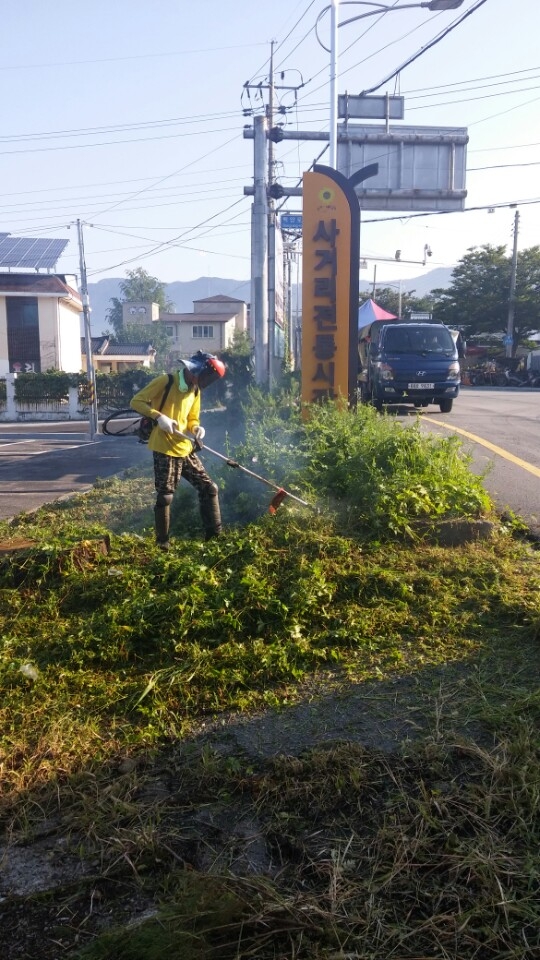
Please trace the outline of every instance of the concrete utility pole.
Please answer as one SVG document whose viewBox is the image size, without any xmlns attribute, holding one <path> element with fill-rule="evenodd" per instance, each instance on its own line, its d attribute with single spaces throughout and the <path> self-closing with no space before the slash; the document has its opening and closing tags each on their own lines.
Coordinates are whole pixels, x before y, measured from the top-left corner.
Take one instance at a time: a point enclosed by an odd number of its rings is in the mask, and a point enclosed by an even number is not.
<svg viewBox="0 0 540 960">
<path fill-rule="evenodd" d="M 273 195 L 271 189 L 274 177 L 274 144 L 284 137 L 282 129 L 273 130 L 274 121 L 275 93 L 279 91 L 297 92 L 299 86 L 276 85 L 274 79 L 274 48 L 276 41 L 271 41 L 269 84 L 244 84 L 245 91 L 256 89 L 262 96 L 262 90 L 268 90 L 269 98 L 264 117 L 255 116 L 253 128 L 244 129 L 244 138 L 254 138 L 254 186 L 244 189 L 244 195 L 253 195 L 251 245 L 251 309 L 255 346 L 255 375 L 257 384 L 266 384 L 271 391 L 274 378 L 276 300 L 276 215 Z"/>
<path fill-rule="evenodd" d="M 286 321 L 288 355 L 287 360 L 288 369 L 294 369 L 294 334 L 292 314 L 292 272 L 293 250 L 292 244 L 287 241 L 284 245 L 284 272 L 286 296 L 285 323 Z"/>
<path fill-rule="evenodd" d="M 254 201 L 252 207 L 251 246 L 251 309 L 255 348 L 255 378 L 258 385 L 267 383 L 268 371 L 268 315 L 267 276 L 268 210 L 266 173 L 267 169 L 267 155 L 266 118 L 258 115 L 254 120 Z"/>
<path fill-rule="evenodd" d="M 329 166 L 337 170 L 338 113 L 337 106 L 338 62 L 338 16 L 339 0 L 332 0 L 330 14 L 331 12 L 331 27 L 330 76 L 330 137 Z"/>
<path fill-rule="evenodd" d="M 514 221 L 514 232 L 510 287 L 506 343 L 506 357 L 511 358 L 513 354 L 514 324 L 516 284 L 517 278 L 518 240 L 519 220 L 520 214 L 516 209 Z"/>
<path fill-rule="evenodd" d="M 268 194 L 268 269 L 267 274 L 268 290 L 268 389 L 272 392 L 274 377 L 273 371 L 275 348 L 276 294 L 276 219 L 275 204 L 272 196 Z M 266 111 L 269 131 L 273 130 L 274 116 L 274 39 L 271 44 L 269 83 L 269 98 Z M 268 186 L 274 182 L 274 140 L 270 138 L 268 144 Z"/>
<path fill-rule="evenodd" d="M 89 396 L 89 431 L 90 439 L 94 440 L 98 427 L 98 418 L 95 373 L 93 364 L 90 321 L 90 308 L 88 292 L 82 225 L 81 221 L 77 219 L 81 289 L 81 296 L 83 308 L 86 362 Z"/>
</svg>

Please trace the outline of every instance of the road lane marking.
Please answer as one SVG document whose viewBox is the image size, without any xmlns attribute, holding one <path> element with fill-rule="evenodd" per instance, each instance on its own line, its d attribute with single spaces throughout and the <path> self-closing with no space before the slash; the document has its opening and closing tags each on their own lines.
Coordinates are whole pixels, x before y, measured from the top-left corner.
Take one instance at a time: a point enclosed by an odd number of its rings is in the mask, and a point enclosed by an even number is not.
<svg viewBox="0 0 540 960">
<path fill-rule="evenodd" d="M 51 435 L 43 435 L 43 437 L 39 436 L 30 439 L 12 440 L 6 443 L 0 443 L 0 449 L 4 448 L 11 448 L 25 444 L 31 444 L 40 445 L 41 449 L 34 455 L 39 455 L 40 453 L 53 451 L 57 448 L 63 448 L 68 450 L 88 446 L 88 441 L 79 441 L 76 436 L 59 440 L 55 439 L 51 439 Z"/>
<path fill-rule="evenodd" d="M 10 443 L 6 443 L 0 444 L 0 448 L 3 447 L 11 447 L 15 445 L 33 443 L 37 442 L 34 440 L 30 439 L 28 440 L 23 440 L 15 441 L 15 440 Z"/>
<path fill-rule="evenodd" d="M 475 442 L 481 445 L 539 478 L 540 478 L 540 468 L 517 457 L 508 451 L 498 446 L 483 438 L 457 427 L 442 421 L 430 418 L 425 422 L 433 423 L 454 431 Z"/>
</svg>

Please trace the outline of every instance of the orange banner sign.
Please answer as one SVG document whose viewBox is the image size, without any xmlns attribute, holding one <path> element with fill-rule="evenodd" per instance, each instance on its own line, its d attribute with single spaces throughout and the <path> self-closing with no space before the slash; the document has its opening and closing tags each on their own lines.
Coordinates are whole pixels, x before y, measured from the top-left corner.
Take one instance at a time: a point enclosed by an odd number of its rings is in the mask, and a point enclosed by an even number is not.
<svg viewBox="0 0 540 960">
<path fill-rule="evenodd" d="M 334 169 L 320 166 L 303 176 L 303 269 L 302 292 L 302 402 L 309 403 L 329 399 L 341 400 L 353 406 L 356 398 L 358 352 L 357 348 L 358 313 L 359 243 L 360 217 L 358 199 L 348 180 Z"/>
</svg>

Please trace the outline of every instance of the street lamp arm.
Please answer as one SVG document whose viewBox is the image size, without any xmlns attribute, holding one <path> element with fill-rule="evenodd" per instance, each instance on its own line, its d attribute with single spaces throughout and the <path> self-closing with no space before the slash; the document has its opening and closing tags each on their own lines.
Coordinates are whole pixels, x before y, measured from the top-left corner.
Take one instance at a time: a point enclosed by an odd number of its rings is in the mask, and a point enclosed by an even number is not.
<svg viewBox="0 0 540 960">
<path fill-rule="evenodd" d="M 430 2 L 421 2 L 402 5 L 403 6 L 389 8 L 389 7 L 381 4 L 377 4 L 378 9 L 369 11 L 343 21 L 338 24 L 338 28 L 340 28 L 351 23 L 376 14 L 385 12 L 396 12 L 399 10 L 404 10 L 414 8 L 430 8 Z M 353 0 L 347 0 L 347 2 L 353 2 Z M 355 0 L 355 2 L 360 2 L 360 0 Z"/>
<path fill-rule="evenodd" d="M 367 0 L 342 0 L 339 6 L 350 5 L 364 5 L 376 8 L 349 20 L 337 25 L 339 27 L 354 20 L 378 14 L 382 14 L 390 10 L 385 4 L 373 2 L 372 3 Z M 331 48 L 327 47 L 321 40 L 318 33 L 318 25 L 320 21 L 333 7 L 327 5 L 320 13 L 316 20 L 314 28 L 317 41 L 323 48 L 326 52 L 331 52 Z"/>
<path fill-rule="evenodd" d="M 455 9 L 463 4 L 463 0 L 425 0 L 421 2 L 406 4 L 398 7 L 380 3 L 376 0 L 343 0 L 343 4 L 358 5 L 365 5 L 373 8 L 364 13 L 338 24 L 337 19 L 340 0 L 332 0 L 331 5 L 324 8 L 317 18 L 314 29 L 317 41 L 330 55 L 330 166 L 335 168 L 337 160 L 337 83 L 338 77 L 337 60 L 337 42 L 338 28 L 360 19 L 376 15 L 383 16 L 387 13 L 395 12 L 399 10 L 415 8 L 423 8 L 435 12 Z M 318 33 L 318 25 L 321 19 L 330 9 L 331 13 L 331 46 L 327 47 L 320 39 Z M 478 0 L 475 6 L 464 15 L 468 15 L 488 0 Z M 434 44 L 446 34 L 444 33 L 429 44 Z M 453 26 L 457 26 L 464 17 L 455 22 Z M 363 93 L 371 92 L 377 87 Z M 415 58 L 421 54 L 417 53 Z"/>
<path fill-rule="evenodd" d="M 371 2 L 371 0 L 341 0 L 340 6 L 351 5 L 363 5 L 375 8 L 341 22 L 336 26 L 339 28 L 362 19 L 379 14 L 381 15 L 392 12 L 414 8 L 426 8 L 434 12 L 438 12 L 447 9 L 454 9 L 461 5 L 464 0 L 425 0 L 422 2 L 404 4 L 398 7 L 390 7 L 386 4 L 375 2 Z M 318 32 L 318 25 L 323 16 L 332 8 L 328 6 L 322 10 L 317 19 L 314 27 L 315 31 L 316 39 L 326 52 L 331 52 L 331 48 L 327 47 L 320 39 Z"/>
</svg>

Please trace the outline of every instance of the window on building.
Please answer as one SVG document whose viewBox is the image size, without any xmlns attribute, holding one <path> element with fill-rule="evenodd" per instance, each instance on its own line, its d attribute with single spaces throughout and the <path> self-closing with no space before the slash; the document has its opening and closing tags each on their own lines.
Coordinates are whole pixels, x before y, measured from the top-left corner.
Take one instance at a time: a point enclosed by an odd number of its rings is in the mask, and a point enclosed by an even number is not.
<svg viewBox="0 0 540 960">
<path fill-rule="evenodd" d="M 213 339 L 214 335 L 214 327 L 211 325 L 194 325 L 192 329 L 192 333 L 193 339 Z"/>
<path fill-rule="evenodd" d="M 172 339 L 175 339 L 175 335 L 176 327 L 171 325 L 167 325 L 166 327 L 165 325 L 165 331 L 167 336 Z"/>
<path fill-rule="evenodd" d="M 6 300 L 8 352 L 10 371 L 23 372 L 40 372 L 40 344 L 38 310 L 38 302 L 36 297 L 8 297 Z"/>
</svg>

